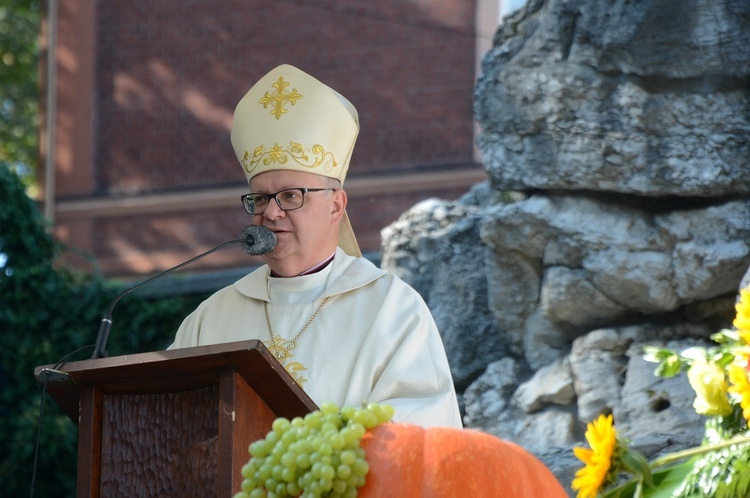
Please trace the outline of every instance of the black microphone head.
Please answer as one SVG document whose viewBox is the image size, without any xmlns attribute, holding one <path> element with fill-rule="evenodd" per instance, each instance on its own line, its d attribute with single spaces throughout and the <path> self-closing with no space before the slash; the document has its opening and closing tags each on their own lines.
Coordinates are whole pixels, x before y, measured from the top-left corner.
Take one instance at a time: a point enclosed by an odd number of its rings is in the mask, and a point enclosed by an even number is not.
<svg viewBox="0 0 750 498">
<path fill-rule="evenodd" d="M 256 225 L 249 225 L 242 231 L 241 236 L 244 240 L 241 244 L 246 252 L 251 255 L 261 255 L 270 252 L 276 247 L 277 239 L 275 233 L 265 227 Z"/>
</svg>

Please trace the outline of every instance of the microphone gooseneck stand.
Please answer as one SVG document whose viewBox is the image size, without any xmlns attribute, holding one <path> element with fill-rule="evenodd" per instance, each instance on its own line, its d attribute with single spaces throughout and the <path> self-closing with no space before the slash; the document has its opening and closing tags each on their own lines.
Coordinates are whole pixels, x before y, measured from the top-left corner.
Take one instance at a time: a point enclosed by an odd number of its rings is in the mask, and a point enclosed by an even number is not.
<svg viewBox="0 0 750 498">
<path fill-rule="evenodd" d="M 117 302 L 123 297 L 143 286 L 170 273 L 190 264 L 200 259 L 226 247 L 233 244 L 245 242 L 245 238 L 229 241 L 184 262 L 152 277 L 120 293 L 113 299 L 100 323 L 93 353 L 90 359 L 97 359 L 107 356 L 106 347 L 112 323 L 112 312 Z"/>
</svg>

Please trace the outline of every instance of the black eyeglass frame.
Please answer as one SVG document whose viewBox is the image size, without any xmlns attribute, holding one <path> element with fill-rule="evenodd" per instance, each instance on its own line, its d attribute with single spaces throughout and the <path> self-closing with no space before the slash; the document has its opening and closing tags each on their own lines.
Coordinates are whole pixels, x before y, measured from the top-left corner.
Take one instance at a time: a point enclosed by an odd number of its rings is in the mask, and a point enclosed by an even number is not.
<svg viewBox="0 0 750 498">
<path fill-rule="evenodd" d="M 330 191 L 336 191 L 339 189 L 333 188 L 313 188 L 293 187 L 289 188 L 283 189 L 275 193 L 252 192 L 241 196 L 241 200 L 243 207 L 247 214 L 254 215 L 263 215 L 270 202 L 272 198 L 281 210 L 286 211 L 291 211 L 299 209 L 304 205 L 305 194 L 309 192 Z M 299 206 L 289 209 L 285 209 L 277 198 L 278 195 L 288 191 L 292 191 L 293 190 L 300 191 L 302 200 Z M 268 203 L 262 212 L 251 212 L 249 199 L 254 195 L 262 195 L 268 197 Z"/>
</svg>

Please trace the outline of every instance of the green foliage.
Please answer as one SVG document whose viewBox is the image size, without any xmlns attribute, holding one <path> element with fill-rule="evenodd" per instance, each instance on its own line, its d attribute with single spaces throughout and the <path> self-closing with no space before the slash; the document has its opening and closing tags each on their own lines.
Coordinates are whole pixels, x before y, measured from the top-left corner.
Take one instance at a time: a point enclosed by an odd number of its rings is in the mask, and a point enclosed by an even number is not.
<svg viewBox="0 0 750 498">
<path fill-rule="evenodd" d="M 644 346 L 643 348 L 645 361 L 657 363 L 658 365 L 654 373 L 657 376 L 668 378 L 677 375 L 686 367 L 680 356 L 677 352 L 667 348 L 662 348 L 651 346 Z"/>
<path fill-rule="evenodd" d="M 686 370 L 692 387 L 696 392 L 696 411 L 700 407 L 699 413 L 710 416 L 706 419 L 704 439 L 700 447 L 707 451 L 696 453 L 682 466 L 682 479 L 669 495 L 681 498 L 717 497 L 750 498 L 750 446 L 748 425 L 743 413 L 743 395 L 736 392 L 731 396 L 727 387 L 727 376 L 732 377 L 728 370 L 734 365 L 747 375 L 744 360 L 750 352 L 750 348 L 740 330 L 725 329 L 710 336 L 717 346 L 707 348 L 695 347 L 679 352 L 668 349 L 648 346 L 644 348 L 645 359 L 659 364 L 655 372 L 659 376 L 670 377 Z M 726 403 L 727 410 L 718 410 L 722 400 Z M 696 369 L 697 374 L 691 377 L 691 372 Z M 734 363 L 741 359 L 740 367 Z"/>
<path fill-rule="evenodd" d="M 0 167 L 9 167 L 23 172 L 24 181 L 27 185 L 34 181 L 37 162 L 38 136 L 39 88 L 38 78 L 40 22 L 40 2 L 27 0 L 4 0 L 0 6 L 0 80 L 3 84 L 0 94 Z"/>
<path fill-rule="evenodd" d="M 46 232 L 42 217 L 34 203 L 27 196 L 18 176 L 7 168 L 0 166 L 0 496 L 29 496 L 42 389 L 33 377 L 34 367 L 55 363 L 69 353 L 94 343 L 100 321 L 109 303 L 121 289 L 120 285 L 95 277 L 81 276 L 53 266 L 58 249 Z M 130 295 L 122 299 L 114 311 L 108 351 L 112 355 L 164 349 L 169 343 L 179 323 L 205 296 L 186 296 L 146 300 Z M 35 496 L 66 497 L 75 495 L 77 428 L 55 403 L 47 398 L 41 436 Z M 90 357 L 92 349 L 88 348 L 71 357 L 71 361 Z"/>
<path fill-rule="evenodd" d="M 719 482 L 715 496 L 717 498 L 746 498 L 750 496 L 750 462 L 747 454 L 744 452 L 737 455 L 733 463 L 733 468 L 732 477 L 730 481 Z"/>
<path fill-rule="evenodd" d="M 707 496 L 741 498 L 749 496 L 750 490 L 750 455 L 748 451 L 749 445 L 745 443 L 732 445 L 706 454 L 694 459 L 692 471 L 686 476 L 681 488 L 675 496 L 686 498 L 695 498 Z M 716 444 L 741 434 L 748 429 L 740 407 L 736 407 L 730 415 L 723 417 L 710 417 L 705 423 L 705 445 Z"/>
<path fill-rule="evenodd" d="M 674 491 L 681 486 L 685 477 L 692 469 L 692 462 L 687 462 L 682 464 L 656 470 L 652 472 L 652 486 L 643 485 L 643 480 L 631 480 L 620 486 L 606 491 L 601 494 L 601 498 L 630 498 L 638 496 L 642 498 L 674 498 Z"/>
</svg>

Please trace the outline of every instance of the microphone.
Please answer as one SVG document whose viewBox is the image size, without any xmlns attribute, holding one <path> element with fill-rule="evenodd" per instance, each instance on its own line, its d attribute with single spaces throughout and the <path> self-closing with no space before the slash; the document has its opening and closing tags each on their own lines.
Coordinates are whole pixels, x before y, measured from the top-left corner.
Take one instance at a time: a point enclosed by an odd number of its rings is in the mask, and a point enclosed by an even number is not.
<svg viewBox="0 0 750 498">
<path fill-rule="evenodd" d="M 248 225 L 241 233 L 241 242 L 245 252 L 251 255 L 260 255 L 265 254 L 273 250 L 277 243 L 276 233 L 265 227 L 254 225 Z"/>
<path fill-rule="evenodd" d="M 115 297 L 110 304 L 105 315 L 101 321 L 93 353 L 90 359 L 96 359 L 107 356 L 105 349 L 112 323 L 112 311 L 117 302 L 126 295 L 172 272 L 190 264 L 230 245 L 241 243 L 246 253 L 257 256 L 270 252 L 275 248 L 277 241 L 275 233 L 265 227 L 256 225 L 248 225 L 241 233 L 241 238 L 228 241 L 193 258 L 158 274 L 122 292 Z"/>
</svg>

